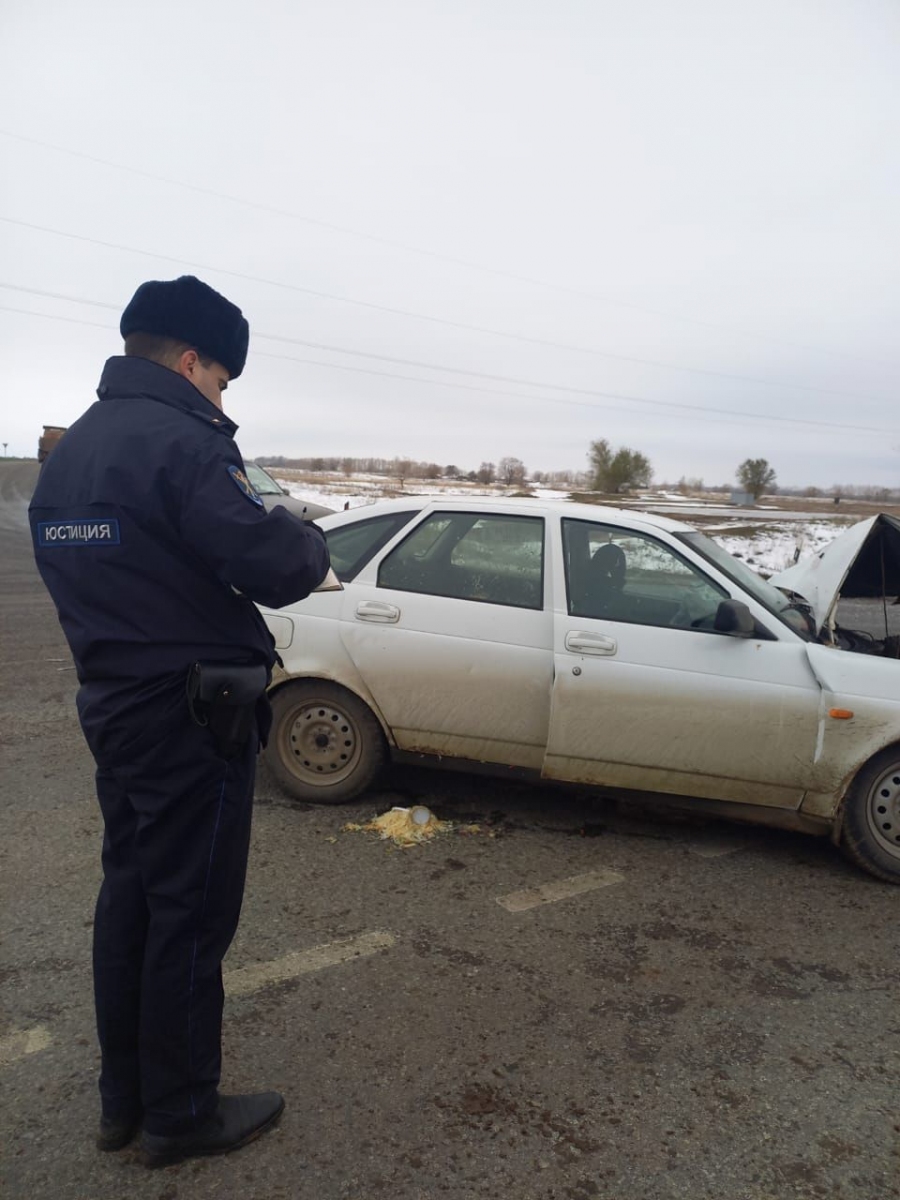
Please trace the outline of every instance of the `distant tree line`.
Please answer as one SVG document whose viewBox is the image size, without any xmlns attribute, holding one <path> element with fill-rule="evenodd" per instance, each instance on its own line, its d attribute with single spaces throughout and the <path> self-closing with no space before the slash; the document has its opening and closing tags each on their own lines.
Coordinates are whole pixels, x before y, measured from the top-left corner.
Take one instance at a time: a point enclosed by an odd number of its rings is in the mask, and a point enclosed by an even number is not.
<svg viewBox="0 0 900 1200">
<path fill-rule="evenodd" d="M 315 456 L 295 458 L 283 456 L 259 456 L 256 461 L 261 465 L 268 467 L 308 471 L 314 473 L 341 473 L 348 477 L 355 474 L 369 474 L 403 481 L 407 479 L 434 480 L 441 479 L 474 482 L 485 484 L 499 483 L 508 486 L 522 486 L 528 477 L 527 468 L 521 460 L 512 456 L 501 458 L 498 463 L 483 461 L 477 469 L 467 470 L 455 464 L 441 464 L 402 457 L 391 458 L 336 456 Z M 572 472 L 536 472 L 530 477 L 536 482 L 546 479 L 552 481 L 565 474 L 567 482 L 572 482 Z"/>
<path fill-rule="evenodd" d="M 346 476 L 365 474 L 397 480 L 401 487 L 407 479 L 463 481 L 485 485 L 498 484 L 509 487 L 524 487 L 531 483 L 562 490 L 592 490 L 615 494 L 648 487 L 653 483 L 651 463 L 645 455 L 630 447 L 613 447 L 605 438 L 590 442 L 587 471 L 563 470 L 529 470 L 519 458 L 507 455 L 497 462 L 483 461 L 474 469 L 402 457 L 311 456 L 307 457 L 261 456 L 255 460 L 265 467 L 290 469 L 316 473 L 340 473 Z M 900 499 L 900 489 L 869 485 L 834 484 L 831 488 L 778 486 L 775 471 L 765 458 L 747 458 L 736 468 L 735 477 L 742 488 L 758 500 L 764 495 L 791 495 L 812 498 L 825 496 L 881 502 Z M 656 487 L 667 490 L 676 490 L 685 495 L 707 492 L 731 492 L 734 483 L 706 484 L 702 478 L 683 476 L 675 484 L 658 480 Z"/>
<path fill-rule="evenodd" d="M 900 499 L 900 488 L 892 489 L 884 486 L 866 485 L 852 485 L 835 483 L 829 488 L 820 488 L 813 486 L 790 488 L 785 487 L 777 489 L 779 494 L 799 495 L 810 498 L 829 496 L 840 498 L 857 499 L 875 502 L 885 502 Z"/>
<path fill-rule="evenodd" d="M 459 469 L 452 464 L 445 466 L 435 463 L 396 457 L 392 458 L 335 456 L 288 457 L 280 456 L 260 456 L 255 460 L 262 466 L 324 473 L 367 474 L 395 477 L 401 472 L 408 477 L 435 479 L 454 476 Z"/>
</svg>

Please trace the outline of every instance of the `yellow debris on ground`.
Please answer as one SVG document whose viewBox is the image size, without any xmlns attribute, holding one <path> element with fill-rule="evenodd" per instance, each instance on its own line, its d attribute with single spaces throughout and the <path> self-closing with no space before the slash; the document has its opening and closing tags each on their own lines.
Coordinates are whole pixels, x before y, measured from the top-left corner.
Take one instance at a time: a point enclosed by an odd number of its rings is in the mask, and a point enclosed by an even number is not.
<svg viewBox="0 0 900 1200">
<path fill-rule="evenodd" d="M 440 821 L 430 810 L 423 806 L 418 806 L 411 808 L 395 807 L 365 824 L 349 823 L 342 828 L 346 832 L 355 832 L 362 831 L 378 833 L 382 839 L 392 841 L 396 846 L 409 847 L 429 840 L 437 834 L 449 831 L 452 827 L 452 823 Z"/>
</svg>

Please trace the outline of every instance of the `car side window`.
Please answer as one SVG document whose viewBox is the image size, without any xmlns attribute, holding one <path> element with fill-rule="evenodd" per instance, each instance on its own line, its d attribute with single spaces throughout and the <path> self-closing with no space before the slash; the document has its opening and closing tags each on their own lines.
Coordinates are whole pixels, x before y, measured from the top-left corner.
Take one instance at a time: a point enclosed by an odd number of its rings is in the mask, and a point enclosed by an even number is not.
<svg viewBox="0 0 900 1200">
<path fill-rule="evenodd" d="M 391 538 L 395 533 L 415 515 L 414 511 L 392 513 L 355 522 L 324 531 L 333 569 L 342 583 L 352 580 L 365 565 Z"/>
<path fill-rule="evenodd" d="M 431 515 L 413 530 L 380 564 L 377 584 L 382 587 L 487 603 L 535 609 L 543 608 L 544 521 L 540 517 L 438 512 Z"/>
<path fill-rule="evenodd" d="M 615 526 L 572 519 L 562 519 L 568 610 L 570 615 L 648 625 L 711 631 L 719 602 L 729 594 L 670 547 L 652 536 Z"/>
</svg>

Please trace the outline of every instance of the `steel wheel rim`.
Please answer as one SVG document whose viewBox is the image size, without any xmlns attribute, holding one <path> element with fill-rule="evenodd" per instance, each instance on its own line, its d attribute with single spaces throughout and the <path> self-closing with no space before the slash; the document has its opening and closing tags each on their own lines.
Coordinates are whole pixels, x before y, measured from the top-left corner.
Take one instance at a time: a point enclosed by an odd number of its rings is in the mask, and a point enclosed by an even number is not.
<svg viewBox="0 0 900 1200">
<path fill-rule="evenodd" d="M 894 763 L 891 767 L 884 771 L 873 784 L 869 792 L 866 809 L 867 824 L 877 844 L 894 858 L 900 859 L 900 763 Z"/>
<path fill-rule="evenodd" d="M 306 782 L 320 786 L 332 785 L 343 781 L 357 768 L 362 752 L 362 741 L 356 724 L 342 708 L 331 703 L 311 700 L 298 707 L 285 725 L 283 742 L 286 753 L 283 757 L 295 775 Z"/>
</svg>

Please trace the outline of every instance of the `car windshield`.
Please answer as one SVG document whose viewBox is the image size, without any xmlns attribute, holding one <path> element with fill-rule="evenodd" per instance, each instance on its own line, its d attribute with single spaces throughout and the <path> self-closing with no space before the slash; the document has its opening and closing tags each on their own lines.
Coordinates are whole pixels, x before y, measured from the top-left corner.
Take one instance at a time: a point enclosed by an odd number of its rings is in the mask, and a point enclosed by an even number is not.
<svg viewBox="0 0 900 1200">
<path fill-rule="evenodd" d="M 246 475 L 258 494 L 283 495 L 284 491 L 268 473 L 257 464 L 248 461 L 245 465 Z"/>
<path fill-rule="evenodd" d="M 747 566 L 712 539 L 701 533 L 692 531 L 687 533 L 677 533 L 676 537 L 694 550 L 747 592 L 770 612 L 800 636 L 809 640 L 812 634 L 805 616 L 794 606 L 786 595 Z"/>
</svg>

